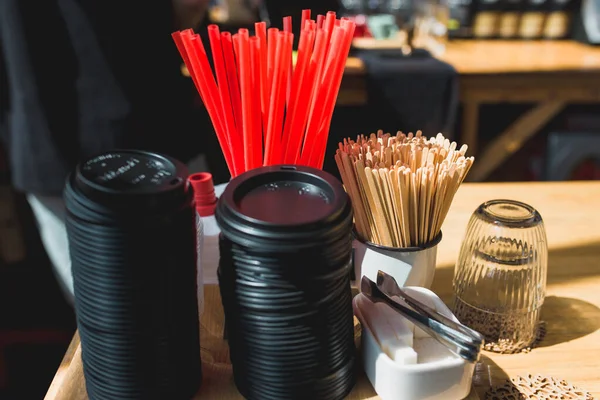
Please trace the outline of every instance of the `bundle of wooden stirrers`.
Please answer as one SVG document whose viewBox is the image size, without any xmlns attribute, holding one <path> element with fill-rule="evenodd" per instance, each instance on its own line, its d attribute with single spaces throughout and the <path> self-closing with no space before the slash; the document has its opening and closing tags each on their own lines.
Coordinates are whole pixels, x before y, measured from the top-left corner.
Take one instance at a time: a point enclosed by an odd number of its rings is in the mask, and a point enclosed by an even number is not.
<svg viewBox="0 0 600 400">
<path fill-rule="evenodd" d="M 355 216 L 355 229 L 361 239 L 380 245 L 397 248 L 422 246 L 434 240 L 440 232 L 442 224 L 447 214 L 455 194 L 466 176 L 474 161 L 473 157 L 465 158 L 467 148 L 465 144 L 458 150 L 456 142 L 451 142 L 441 134 L 427 140 L 419 130 L 415 135 L 398 132 L 395 136 L 380 131 L 368 137 L 361 135 L 354 141 L 349 139 L 340 144 L 335 157 L 344 185 L 352 201 Z"/>
<path fill-rule="evenodd" d="M 322 168 L 331 120 L 356 24 L 347 18 L 337 19 L 335 11 L 317 17 L 316 21 L 311 19 L 311 10 L 303 10 L 297 57 L 297 62 L 293 64 L 292 53 L 293 39 L 291 17 L 284 17 L 283 32 L 276 28 L 267 29 L 265 22 L 255 23 L 256 36 L 250 36 L 248 29 L 241 29 L 234 36 L 228 32 L 220 32 L 216 25 L 209 25 L 208 30 L 213 59 L 214 74 L 201 38 L 190 29 L 173 33 L 173 38 L 209 114 L 230 172 L 233 177 L 251 169 L 265 165 L 284 164 L 298 164 Z"/>
</svg>

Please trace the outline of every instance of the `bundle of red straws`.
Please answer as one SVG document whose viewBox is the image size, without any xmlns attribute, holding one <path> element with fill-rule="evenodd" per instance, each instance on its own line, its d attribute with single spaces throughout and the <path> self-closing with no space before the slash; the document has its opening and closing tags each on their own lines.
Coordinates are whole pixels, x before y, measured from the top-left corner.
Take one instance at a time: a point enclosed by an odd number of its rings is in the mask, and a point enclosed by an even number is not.
<svg viewBox="0 0 600 400">
<path fill-rule="evenodd" d="M 293 35 L 290 17 L 284 18 L 284 31 L 274 28 L 267 29 L 265 22 L 255 23 L 256 36 L 250 37 L 247 29 L 241 29 L 234 36 L 227 32 L 220 32 L 216 25 L 209 26 L 208 30 L 213 59 L 214 73 L 211 67 L 201 38 L 190 29 L 173 33 L 173 38 L 209 114 L 232 177 L 262 165 L 297 164 L 322 168 L 330 125 L 355 27 L 354 22 L 344 18 L 338 19 L 333 11 L 317 17 L 316 21 L 311 19 L 310 10 L 304 10 L 296 64 L 292 60 Z"/>
</svg>

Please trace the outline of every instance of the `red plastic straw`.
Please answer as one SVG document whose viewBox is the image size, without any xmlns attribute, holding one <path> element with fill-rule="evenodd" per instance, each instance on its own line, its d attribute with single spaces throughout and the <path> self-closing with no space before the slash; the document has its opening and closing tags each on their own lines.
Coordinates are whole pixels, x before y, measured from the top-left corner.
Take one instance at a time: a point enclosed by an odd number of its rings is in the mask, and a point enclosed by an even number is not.
<svg viewBox="0 0 600 400">
<path fill-rule="evenodd" d="M 345 68 L 346 61 L 346 57 L 339 57 L 336 63 L 327 92 L 324 117 L 322 122 L 322 126 L 319 133 L 320 139 L 320 143 L 318 149 L 321 151 L 311 163 L 316 168 L 322 168 L 323 164 L 329 131 L 332 117 L 339 91 Z M 355 24 L 347 20 L 340 22 L 343 30 L 343 35 L 342 54 L 348 54 L 351 46 L 355 28 Z"/>
<path fill-rule="evenodd" d="M 318 96 L 318 91 L 319 91 L 325 65 L 327 48 L 328 48 L 327 37 L 329 36 L 327 32 L 323 30 L 318 30 L 315 43 L 314 59 L 317 64 L 317 70 L 315 74 L 315 82 L 310 99 L 311 103 L 309 109 L 308 126 L 310 126 L 312 120 L 316 118 L 315 105 L 315 100 Z"/>
<path fill-rule="evenodd" d="M 325 20 L 325 16 L 320 14 L 318 15 L 317 16 L 317 29 L 321 29 L 323 28 L 323 24 Z"/>
<path fill-rule="evenodd" d="M 340 63 L 340 60 L 334 60 L 331 66 L 331 70 L 328 72 L 329 80 L 324 83 L 324 104 L 322 108 L 323 112 L 318 121 L 320 125 L 317 129 L 317 142 L 311 154 L 309 165 L 314 166 L 320 165 L 323 154 L 322 146 L 326 146 L 329 128 L 336 101 L 339 88 L 339 83 L 336 89 L 336 83 L 342 79 L 345 63 Z M 342 42 L 340 50 L 335 50 L 342 52 L 345 48 L 345 44 L 347 37 L 348 31 L 340 27 L 341 33 Z M 332 49 L 334 49 L 335 44 L 332 44 Z M 346 60 L 341 59 L 342 62 Z"/>
<path fill-rule="evenodd" d="M 262 124 L 263 140 L 266 140 L 266 128 L 268 124 L 268 109 L 269 89 L 269 85 L 267 69 L 268 65 L 267 56 L 268 58 L 267 43 L 267 37 L 266 22 L 260 22 L 255 24 L 256 35 L 259 39 L 260 65 L 260 88 L 261 100 L 260 102 L 261 106 Z"/>
<path fill-rule="evenodd" d="M 276 132 L 278 139 L 276 143 L 277 144 L 274 161 L 277 165 L 283 162 L 284 150 L 282 147 L 282 133 L 281 129 L 283 123 L 285 107 L 285 83 L 289 74 L 291 67 L 291 63 L 289 62 L 291 59 L 293 44 L 293 33 L 283 32 L 284 43 L 283 56 L 281 60 L 282 68 L 282 72 L 280 84 L 284 89 L 280 91 L 280 98 L 276 101 L 282 105 L 276 111 L 276 121 L 278 129 Z"/>
<path fill-rule="evenodd" d="M 220 33 L 218 25 L 209 25 L 208 30 L 209 38 L 211 46 L 215 71 L 216 72 L 221 103 L 221 107 L 224 118 L 226 132 L 229 139 L 232 157 L 234 164 L 234 172 L 235 177 L 243 171 L 243 165 L 244 161 L 239 151 L 234 150 L 239 149 L 242 144 L 236 128 L 230 96 L 227 74 L 223 57 L 223 53 Z"/>
<path fill-rule="evenodd" d="M 303 111 L 303 100 L 306 104 L 310 99 L 301 97 L 301 92 L 306 93 L 305 87 L 304 76 L 312 54 L 315 32 L 309 29 L 303 29 L 299 41 L 298 59 L 296 67 L 293 73 L 292 90 L 290 105 L 286 117 L 282 141 L 284 154 L 283 163 L 295 163 L 299 153 L 303 137 L 306 118 L 300 120 L 298 111 Z"/>
<path fill-rule="evenodd" d="M 344 40 L 344 30 L 340 27 L 336 27 L 332 36 L 332 42 L 329 47 L 327 58 L 322 76 L 323 78 L 320 83 L 321 87 L 318 94 L 318 106 L 316 104 L 311 117 L 311 124 L 309 128 L 311 131 L 311 141 L 308 145 L 307 151 L 308 159 L 308 165 L 314 165 L 314 161 L 318 156 L 319 151 L 317 150 L 321 142 L 319 135 L 320 135 L 323 120 L 326 116 L 326 107 L 329 94 L 329 89 L 332 82 L 331 75 L 333 74 L 335 61 L 341 53 L 342 47 Z"/>
<path fill-rule="evenodd" d="M 241 28 L 238 30 L 238 34 L 241 36 L 243 36 L 248 39 L 249 39 L 249 30 L 245 28 Z"/>
<path fill-rule="evenodd" d="M 328 35 L 326 38 L 326 42 L 328 46 L 331 44 L 332 36 L 335 24 L 336 18 L 336 13 L 331 11 L 326 14 L 324 25 L 324 29 L 327 31 Z"/>
<path fill-rule="evenodd" d="M 283 31 L 291 33 L 293 33 L 292 30 L 292 18 L 291 16 L 287 16 L 283 18 Z"/>
<path fill-rule="evenodd" d="M 239 33 L 237 34 L 233 34 L 232 36 L 233 42 L 233 46 L 237 63 L 238 65 L 238 70 L 239 68 L 240 49 L 239 46 Z"/>
<path fill-rule="evenodd" d="M 275 67 L 275 62 L 274 62 L 276 54 L 276 49 L 278 37 L 279 29 L 275 28 L 269 28 L 268 31 L 267 56 L 267 71 L 268 75 L 269 89 L 271 85 L 273 80 L 273 75 Z"/>
<path fill-rule="evenodd" d="M 193 65 L 193 69 L 196 74 L 196 78 L 206 90 L 206 94 L 212 97 L 218 98 L 214 95 L 218 95 L 217 87 L 201 38 L 196 34 L 192 34 L 192 30 L 189 30 L 182 32 L 181 37 L 187 52 Z M 220 127 L 224 126 L 223 120 L 218 108 L 215 108 L 216 116 L 218 119 Z M 216 105 L 218 104 L 213 100 L 208 100 Z"/>
<path fill-rule="evenodd" d="M 322 81 L 330 82 L 329 78 L 333 72 L 336 61 L 338 58 L 344 42 L 344 33 L 343 28 L 339 27 L 335 27 L 333 35 L 331 37 L 331 42 L 326 41 L 329 47 L 327 52 L 327 56 L 325 64 L 325 69 L 323 73 L 323 77 Z"/>
<path fill-rule="evenodd" d="M 317 38 L 315 46 L 315 53 L 314 61 L 316 65 L 317 71 L 315 75 L 312 92 L 311 101 L 308 117 L 306 136 L 303 147 L 301 160 L 303 165 L 309 165 L 309 163 L 312 151 L 316 145 L 317 137 L 321 122 L 321 118 L 326 94 L 323 88 L 321 77 L 325 76 L 325 54 L 327 50 L 328 43 L 326 42 L 328 34 L 324 29 L 317 32 Z"/>
<path fill-rule="evenodd" d="M 310 20 L 311 16 L 311 10 L 309 9 L 303 9 L 302 12 L 301 19 L 301 23 L 300 28 L 303 29 L 305 28 L 305 21 Z"/>
<path fill-rule="evenodd" d="M 319 161 L 322 157 L 323 150 L 320 147 L 326 146 L 329 126 L 335 105 L 335 101 L 337 97 L 337 91 L 335 87 L 337 81 L 336 76 L 340 60 L 345 63 L 345 58 L 338 56 L 341 54 L 347 54 L 347 51 L 344 53 L 344 46 L 347 39 L 347 30 L 341 27 L 335 27 L 331 43 L 329 47 L 322 83 L 322 102 L 317 109 L 317 118 L 314 120 L 317 125 L 311 127 L 315 130 L 315 140 L 309 149 L 308 165 L 318 168 Z M 343 75 L 343 65 L 341 71 Z M 329 123 L 323 123 L 328 120 Z"/>
<path fill-rule="evenodd" d="M 245 167 L 246 171 L 252 169 L 254 164 L 253 157 L 254 152 L 253 131 L 254 123 L 253 119 L 252 86 L 252 75 L 250 55 L 249 42 L 248 37 L 240 32 L 238 39 L 239 46 L 238 61 L 241 93 L 242 97 L 242 119 L 243 123 L 242 128 L 243 135 L 244 153 Z M 234 34 L 234 47 L 236 37 Z"/>
<path fill-rule="evenodd" d="M 306 84 L 302 86 L 300 96 L 299 108 L 295 120 L 298 123 L 293 123 L 292 134 L 299 138 L 299 143 L 296 144 L 296 152 L 295 157 L 291 162 L 297 165 L 301 160 L 301 147 L 302 143 L 306 137 L 305 133 L 309 108 L 310 98 L 312 87 L 316 73 L 316 65 L 312 64 L 305 74 L 305 80 Z M 297 129 L 300 133 L 295 133 Z"/>
<path fill-rule="evenodd" d="M 312 52 L 312 43 L 308 42 L 309 37 L 307 34 L 308 30 L 303 28 L 300 36 L 297 62 L 293 72 L 290 101 L 289 101 L 287 109 L 282 138 L 282 147 L 283 153 L 282 162 L 288 163 L 287 159 L 291 157 L 289 145 L 293 118 L 295 114 L 295 110 L 297 103 L 303 76 L 307 65 L 310 59 L 310 55 L 306 58 L 309 47 Z M 291 141 L 295 144 L 295 139 Z"/>
<path fill-rule="evenodd" d="M 273 59 L 273 73 L 270 94 L 269 115 L 268 119 L 267 136 L 265 147 L 265 152 L 264 165 L 273 165 L 276 158 L 276 152 L 278 148 L 278 143 L 280 139 L 278 136 L 281 131 L 281 124 L 278 125 L 276 120 L 277 108 L 283 108 L 284 104 L 278 101 L 281 97 L 283 91 L 282 84 L 282 63 L 280 62 L 275 64 L 275 60 L 281 60 L 284 51 L 285 43 L 284 34 L 277 32 L 277 34 L 273 33 L 274 38 L 269 38 L 269 45 L 275 48 Z M 271 36 L 271 29 L 269 33 Z"/>
<path fill-rule="evenodd" d="M 260 42 L 260 37 L 250 37 L 250 55 L 252 75 L 252 95 L 253 121 L 253 130 L 252 143 L 253 147 L 252 152 L 252 168 L 257 168 L 263 165 L 263 147 L 262 120 L 260 111 L 261 97 L 261 65 Z"/>
<path fill-rule="evenodd" d="M 172 37 L 181 56 L 184 62 L 192 80 L 203 102 L 204 102 L 199 84 L 199 83 L 196 77 L 196 73 L 193 69 L 193 67 L 184 45 L 181 36 L 181 32 L 177 31 L 177 32 L 172 33 Z"/>
<path fill-rule="evenodd" d="M 322 121 L 322 124 L 326 124 L 327 118 L 330 120 L 336 101 L 345 68 L 346 58 L 332 55 L 331 60 L 331 71 L 327 71 L 330 78 L 327 84 L 327 94 L 326 98 L 328 108 L 325 114 L 326 119 Z M 335 51 L 344 54 L 348 54 L 351 46 L 355 28 L 355 23 L 346 19 L 342 19 L 340 28 L 335 28 L 341 32 L 340 43 L 339 42 L 340 49 Z M 338 46 L 335 44 L 331 46 Z"/>
<path fill-rule="evenodd" d="M 186 30 L 181 33 L 180 37 L 192 64 L 192 71 L 194 71 L 197 80 L 202 90 L 201 96 L 209 102 L 205 104 L 208 112 L 211 112 L 216 119 L 213 123 L 215 130 L 223 131 L 223 120 L 216 100 L 218 95 L 215 82 L 201 40 L 198 35 L 194 35 L 191 30 Z M 208 70 L 205 69 L 205 63 L 209 65 Z M 226 139 L 227 148 L 230 147 Z"/>
<path fill-rule="evenodd" d="M 213 124 L 220 145 L 229 170 L 232 177 L 235 172 L 230 147 L 222 124 L 220 111 L 216 102 L 218 98 L 218 93 L 209 63 L 201 41 L 198 35 L 192 36 L 190 32 L 183 32 L 180 36 L 181 39 L 192 66 L 191 70 L 195 72 L 205 106 Z"/>
<path fill-rule="evenodd" d="M 229 32 L 222 32 L 221 34 L 223 51 L 226 69 L 228 78 L 230 94 L 237 134 L 239 142 L 242 142 L 242 114 L 241 97 L 236 64 L 233 47 L 232 36 Z M 241 155 L 243 153 L 238 150 Z"/>
<path fill-rule="evenodd" d="M 311 158 L 313 157 L 313 153 L 318 145 L 319 141 L 319 133 L 320 121 L 313 121 L 312 125 L 308 128 L 306 136 L 305 144 L 303 150 L 301 160 L 302 165 L 311 165 Z M 323 108 L 325 103 L 325 96 L 317 96 L 315 103 L 316 107 Z"/>
<path fill-rule="evenodd" d="M 310 104 L 308 109 L 306 133 L 302 150 L 301 163 L 308 166 L 310 150 L 315 144 L 316 136 L 319 123 L 317 119 L 315 110 L 322 108 L 323 99 L 324 95 L 319 96 L 321 89 L 321 81 L 320 77 L 324 64 L 324 57 L 327 45 L 325 42 L 326 32 L 322 30 L 317 30 L 315 47 L 310 67 L 315 70 L 311 87 Z"/>
<path fill-rule="evenodd" d="M 289 70 L 287 80 L 286 103 L 289 107 L 291 94 L 292 79 L 293 61 L 290 54 L 290 58 L 289 62 L 291 67 Z M 287 16 L 283 18 L 283 28 L 284 32 L 293 33 L 292 28 L 292 16 Z"/>
</svg>

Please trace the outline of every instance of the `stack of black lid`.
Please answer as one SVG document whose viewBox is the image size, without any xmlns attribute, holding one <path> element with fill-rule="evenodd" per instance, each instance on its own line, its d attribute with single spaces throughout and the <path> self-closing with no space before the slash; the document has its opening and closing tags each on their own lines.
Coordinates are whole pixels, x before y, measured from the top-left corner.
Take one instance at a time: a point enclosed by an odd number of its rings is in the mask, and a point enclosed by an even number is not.
<svg viewBox="0 0 600 400">
<path fill-rule="evenodd" d="M 219 280 L 225 314 L 235 382 L 240 392 L 248 399 L 343 399 L 355 384 L 355 356 L 353 320 L 351 301 L 350 275 L 352 214 L 350 202 L 340 183 L 329 174 L 310 168 L 286 166 L 253 169 L 231 181 L 218 203 L 216 217 L 221 230 Z"/>
<path fill-rule="evenodd" d="M 190 399 L 199 387 L 201 376 L 198 315 L 196 293 L 196 231 L 192 194 L 187 185 L 187 170 L 181 163 L 160 155 L 134 151 L 117 151 L 97 156 L 79 165 L 68 180 L 64 194 L 67 210 L 67 225 L 74 282 L 76 310 L 88 396 L 93 399 Z"/>
</svg>

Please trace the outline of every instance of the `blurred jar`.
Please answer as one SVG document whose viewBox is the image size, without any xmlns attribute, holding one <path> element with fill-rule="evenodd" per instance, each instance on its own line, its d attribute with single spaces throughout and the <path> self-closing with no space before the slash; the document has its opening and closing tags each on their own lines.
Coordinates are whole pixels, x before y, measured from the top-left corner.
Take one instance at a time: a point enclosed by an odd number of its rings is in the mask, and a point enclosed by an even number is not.
<svg viewBox="0 0 600 400">
<path fill-rule="evenodd" d="M 473 23 L 473 34 L 475 38 L 482 39 L 488 39 L 496 37 L 498 34 L 498 28 L 502 11 L 501 13 L 502 6 L 500 0 L 479 0 L 475 2 L 475 8 L 476 10 Z"/>
<path fill-rule="evenodd" d="M 521 19 L 519 29 L 519 35 L 521 39 L 537 39 L 542 38 L 546 15 L 545 8 L 546 10 L 546 0 L 525 0 L 525 11 Z"/>
<path fill-rule="evenodd" d="M 549 6 L 549 11 L 545 22 L 543 36 L 547 39 L 562 39 L 568 36 L 570 30 L 571 20 L 571 9 L 573 1 L 569 0 L 551 0 Z"/>
<path fill-rule="evenodd" d="M 423 48 L 429 50 L 433 55 L 438 56 L 444 53 L 448 38 L 449 8 L 446 0 L 423 0 L 414 2 L 414 31 L 412 43 L 413 47 L 418 48 Z"/>
<path fill-rule="evenodd" d="M 518 36 L 521 14 L 521 0 L 505 0 L 502 13 L 499 18 L 498 31 L 498 37 L 505 39 L 512 39 Z"/>
<path fill-rule="evenodd" d="M 483 334 L 486 340 L 486 349 L 504 353 L 514 353 L 530 346 L 536 339 L 540 310 L 545 298 L 548 253 L 546 234 L 541 216 L 533 207 L 520 202 L 508 200 L 492 200 L 481 205 L 471 217 L 455 269 L 453 284 L 455 296 L 454 313 L 461 322 Z"/>
</svg>

